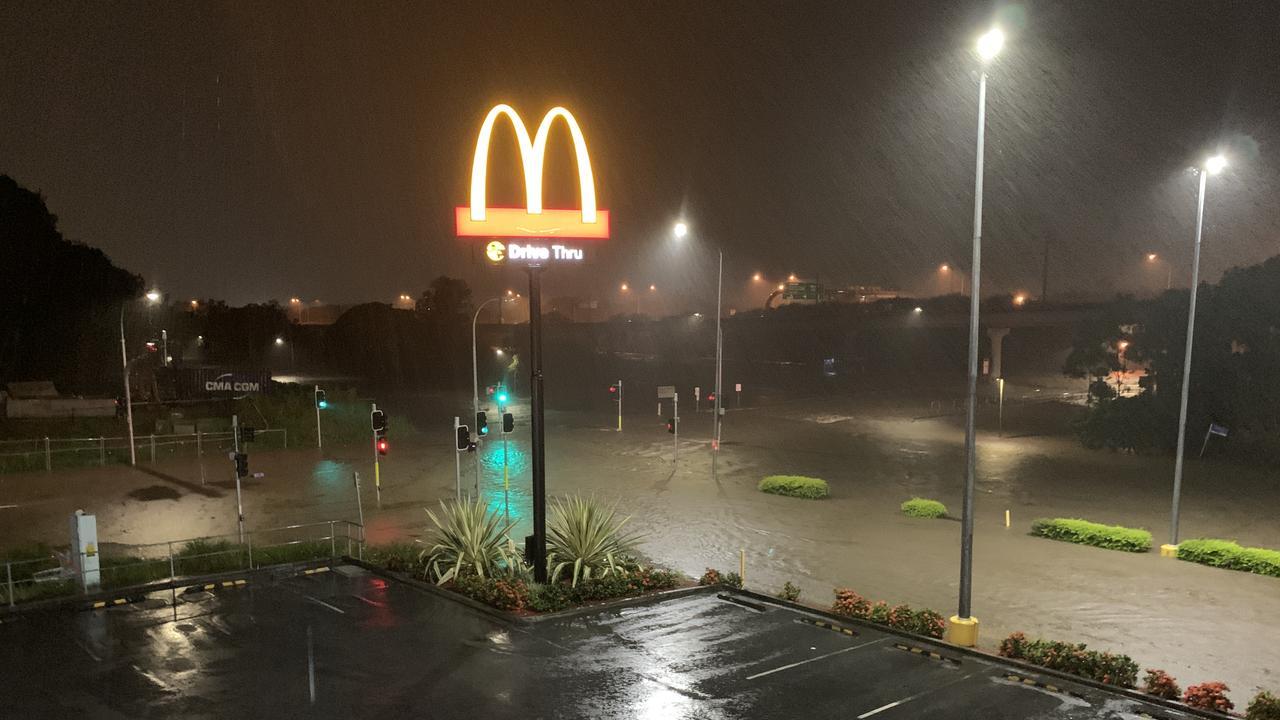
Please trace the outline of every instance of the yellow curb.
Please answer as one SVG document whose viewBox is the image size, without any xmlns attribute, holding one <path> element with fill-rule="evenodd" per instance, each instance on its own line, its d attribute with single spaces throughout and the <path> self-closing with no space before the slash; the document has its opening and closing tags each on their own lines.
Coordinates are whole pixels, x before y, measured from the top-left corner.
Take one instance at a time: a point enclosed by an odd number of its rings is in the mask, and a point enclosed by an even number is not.
<svg viewBox="0 0 1280 720">
<path fill-rule="evenodd" d="M 1178 554 L 1178 545 L 1172 544 L 1162 544 L 1160 547 L 1160 556 L 1162 557 L 1177 558 Z"/>
</svg>

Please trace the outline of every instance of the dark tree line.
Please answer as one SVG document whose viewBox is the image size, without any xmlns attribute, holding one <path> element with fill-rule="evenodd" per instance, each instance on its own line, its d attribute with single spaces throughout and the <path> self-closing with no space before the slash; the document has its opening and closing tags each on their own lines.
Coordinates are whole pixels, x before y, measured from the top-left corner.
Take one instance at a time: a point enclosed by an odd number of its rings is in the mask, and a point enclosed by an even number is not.
<svg viewBox="0 0 1280 720">
<path fill-rule="evenodd" d="M 1279 255 L 1260 264 L 1229 270 L 1218 284 L 1203 284 L 1199 290 L 1191 373 L 1187 429 L 1190 451 L 1196 451 L 1210 421 L 1229 428 L 1228 446 L 1234 454 L 1264 457 L 1280 456 L 1280 259 Z M 1168 291 L 1148 301 L 1124 296 L 1098 308 L 1094 315 L 1079 327 L 1064 371 L 1072 376 L 1092 378 L 1090 412 L 1079 428 L 1086 445 L 1141 451 L 1175 448 L 1185 346 L 1189 291 Z M 1101 379 L 1123 366 L 1145 368 L 1138 396 L 1117 398 Z"/>
</svg>

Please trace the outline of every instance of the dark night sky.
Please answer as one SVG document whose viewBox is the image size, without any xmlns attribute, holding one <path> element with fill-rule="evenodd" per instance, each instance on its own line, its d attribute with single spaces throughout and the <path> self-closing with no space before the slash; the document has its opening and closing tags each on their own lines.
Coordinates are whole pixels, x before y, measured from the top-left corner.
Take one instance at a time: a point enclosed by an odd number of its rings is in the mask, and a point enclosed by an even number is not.
<svg viewBox="0 0 1280 720">
<path fill-rule="evenodd" d="M 683 214 L 704 244 L 725 247 L 729 295 L 741 302 L 751 271 L 918 289 L 938 290 L 937 265 L 967 258 L 971 227 L 977 82 L 972 41 L 996 18 L 1010 38 L 990 73 L 984 277 L 989 290 L 1038 292 L 1044 244 L 1051 246 L 1050 293 L 1148 290 L 1164 284 L 1164 271 L 1141 262 L 1149 250 L 1174 263 L 1174 283 L 1189 276 L 1196 181 L 1184 169 L 1218 147 L 1228 148 L 1233 167 L 1210 181 L 1203 264 L 1208 277 L 1280 252 L 1280 13 L 1275 2 L 1144 2 L 915 3 L 394 3 L 12 3 L 0 19 L 0 171 L 45 194 L 67 236 L 105 249 L 116 261 L 180 297 L 218 297 L 240 302 L 297 296 L 343 302 L 416 294 L 438 273 L 459 275 L 486 289 L 517 280 L 484 268 L 452 233 L 451 207 L 465 203 L 478 121 L 494 102 L 509 101 L 532 125 L 555 103 L 576 114 L 591 147 L 601 205 L 613 211 L 614 236 L 590 268 L 549 275 L 548 292 L 614 296 L 620 280 L 678 291 L 713 277 L 711 255 L 667 242 L 670 224 Z M 523 204 L 516 153 L 505 129 L 491 161 L 493 204 Z M 557 133 L 547 183 L 548 206 L 578 206 L 568 141 Z"/>
</svg>

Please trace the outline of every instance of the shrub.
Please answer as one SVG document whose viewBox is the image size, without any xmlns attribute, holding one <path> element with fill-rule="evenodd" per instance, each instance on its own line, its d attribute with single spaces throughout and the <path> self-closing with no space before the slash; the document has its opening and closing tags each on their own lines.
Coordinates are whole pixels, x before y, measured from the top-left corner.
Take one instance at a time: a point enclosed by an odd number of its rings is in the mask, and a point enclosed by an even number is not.
<svg viewBox="0 0 1280 720">
<path fill-rule="evenodd" d="M 1246 711 L 1246 720 L 1280 720 L 1280 698 L 1266 691 L 1261 691 L 1250 702 Z"/>
<path fill-rule="evenodd" d="M 730 572 L 723 575 L 722 580 L 723 584 L 736 589 L 742 589 L 743 585 L 743 581 L 740 575 L 736 572 Z"/>
<path fill-rule="evenodd" d="M 867 619 L 870 613 L 871 603 L 853 590 L 846 588 L 841 588 L 834 591 L 836 598 L 831 609 L 832 614 L 863 619 Z"/>
<path fill-rule="evenodd" d="M 917 611 L 913 620 L 913 627 L 911 631 L 924 636 L 939 639 L 944 638 L 946 625 L 944 616 L 937 612 L 929 609 L 923 609 Z"/>
<path fill-rule="evenodd" d="M 576 586 L 580 579 L 600 578 L 620 572 L 619 559 L 632 551 L 640 536 L 622 532 L 629 517 L 619 519 L 613 506 L 605 507 L 594 500 L 575 495 L 552 502 L 547 532 L 547 561 L 550 578 L 554 582 L 566 571 L 570 571 L 571 585 Z"/>
<path fill-rule="evenodd" d="M 1152 543 L 1151 533 L 1146 530 L 1099 524 L 1079 519 L 1056 518 L 1054 519 L 1039 519 L 1033 522 L 1031 534 L 1051 539 L 1129 552 L 1148 552 Z"/>
<path fill-rule="evenodd" d="M 799 598 L 801 594 L 801 589 L 789 581 L 787 581 L 777 595 L 778 598 L 789 602 L 796 602 Z"/>
<path fill-rule="evenodd" d="M 505 611 L 516 611 L 525 609 L 530 604 L 530 591 L 526 583 L 521 579 L 482 577 L 465 570 L 461 575 L 452 579 L 452 589 L 475 600 Z"/>
<path fill-rule="evenodd" d="M 1169 700 L 1178 700 L 1181 694 L 1181 690 L 1172 676 L 1162 670 L 1154 669 L 1148 669 L 1145 675 L 1142 689 L 1144 693 Z"/>
<path fill-rule="evenodd" d="M 823 498 L 829 496 L 829 489 L 825 480 L 810 477 L 790 475 L 772 475 L 762 479 L 757 488 L 763 492 L 787 496 L 811 499 Z"/>
<path fill-rule="evenodd" d="M 942 503 L 935 500 L 914 497 L 901 504 L 901 511 L 906 515 L 911 517 L 931 519 L 944 517 L 947 513 L 947 507 Z"/>
<path fill-rule="evenodd" d="M 1232 541 L 1216 539 L 1193 539 L 1182 541 L 1178 546 L 1178 559 L 1223 568 L 1237 570 L 1276 577 L 1280 577 L 1280 551 L 1262 548 L 1243 547 Z"/>
<path fill-rule="evenodd" d="M 706 570 L 699 580 L 698 584 L 701 586 L 706 586 L 720 584 L 722 580 L 720 572 L 716 569 L 712 568 L 706 568 Z"/>
<path fill-rule="evenodd" d="M 1125 655 L 1088 650 L 1084 643 L 1075 644 L 1039 639 L 1028 641 L 1023 633 L 1014 633 L 1002 642 L 999 649 L 1000 655 L 1104 683 L 1133 688 L 1137 678 L 1138 666 L 1132 659 Z"/>
<path fill-rule="evenodd" d="M 572 603 L 571 590 L 568 585 L 561 583 L 548 583 L 550 584 L 536 586 L 532 592 L 529 605 L 530 609 L 540 612 L 555 612 L 566 608 Z"/>
<path fill-rule="evenodd" d="M 1191 707 L 1199 709 L 1211 710 L 1223 713 L 1227 713 L 1234 708 L 1234 704 L 1226 697 L 1229 687 L 1224 683 L 1216 681 L 1189 686 L 1183 696 L 1182 702 Z"/>
<path fill-rule="evenodd" d="M 426 566 L 428 575 L 439 584 L 443 584 L 467 572 L 473 573 L 483 579 L 517 567 L 518 555 L 512 552 L 511 544 L 504 537 L 511 525 L 503 525 L 499 513 L 489 511 L 483 500 L 476 500 L 441 502 L 441 517 L 437 517 L 429 508 L 426 512 L 435 527 L 431 546 L 420 553 L 419 560 Z"/>
<path fill-rule="evenodd" d="M 936 638 L 942 638 L 945 630 L 945 619 L 941 614 L 929 609 L 914 611 L 905 603 L 891 607 L 884 602 L 872 603 L 851 589 L 841 588 L 835 590 L 835 600 L 830 610 L 833 614 L 866 620 L 916 634 Z"/>
<path fill-rule="evenodd" d="M 364 555 L 365 559 L 372 564 L 380 566 L 390 571 L 399 572 L 410 572 L 417 566 L 421 549 L 413 543 L 400 542 L 383 545 L 368 546 L 365 550 Z"/>
</svg>

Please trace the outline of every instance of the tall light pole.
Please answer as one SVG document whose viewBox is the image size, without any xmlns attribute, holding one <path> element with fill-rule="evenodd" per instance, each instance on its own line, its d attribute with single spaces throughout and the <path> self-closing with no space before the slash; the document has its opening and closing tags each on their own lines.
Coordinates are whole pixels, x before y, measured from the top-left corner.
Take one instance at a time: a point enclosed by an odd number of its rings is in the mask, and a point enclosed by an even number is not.
<svg viewBox="0 0 1280 720">
<path fill-rule="evenodd" d="M 1177 448 L 1175 462 L 1171 519 L 1170 542 L 1161 546 L 1161 556 L 1176 557 L 1179 533 L 1180 501 L 1183 471 L 1186 427 L 1195 320 L 1204 206 L 1208 174 L 1219 174 L 1228 164 L 1223 156 L 1217 155 L 1209 158 L 1199 170 L 1199 185 L 1188 319 L 1181 390 Z"/>
<path fill-rule="evenodd" d="M 978 621 L 971 614 L 974 495 L 976 469 L 976 421 L 979 327 L 981 240 L 987 64 L 996 57 L 1003 45 L 1004 37 L 1001 30 L 994 28 L 978 39 L 977 50 L 983 63 L 979 88 L 972 259 L 970 289 L 970 319 L 965 441 L 966 468 L 962 509 L 961 558 L 958 609 L 957 615 L 950 618 L 949 634 L 952 643 L 971 647 L 977 645 Z"/>
<path fill-rule="evenodd" d="M 130 466 L 136 466 L 136 449 L 132 408 L 129 363 L 125 333 L 124 317 L 127 304 L 122 302 L 119 322 L 122 363 L 123 383 L 124 387 L 130 455 Z M 158 290 L 152 289 L 145 294 L 146 300 L 151 304 L 158 303 L 162 296 Z"/>
<path fill-rule="evenodd" d="M 714 475 L 716 464 L 716 458 L 720 449 L 722 422 L 721 414 L 722 380 L 722 328 L 721 324 L 722 308 L 723 274 L 723 250 L 717 247 L 718 260 L 715 356 L 715 396 L 713 406 L 713 414 L 712 466 Z M 673 229 L 673 235 L 678 240 L 682 240 L 688 233 L 688 225 L 683 222 L 677 222 Z"/>
<path fill-rule="evenodd" d="M 473 421 L 478 421 L 479 413 L 478 394 L 477 330 L 478 317 L 483 308 L 491 303 L 500 302 L 500 297 L 494 297 L 486 300 L 477 307 L 473 316 L 472 331 L 473 397 L 473 410 L 472 417 Z M 481 438 L 480 429 L 477 423 L 475 430 L 476 447 L 475 454 L 475 465 L 476 469 L 475 480 L 476 497 L 479 498 L 481 477 L 481 457 L 480 444 Z"/>
</svg>

